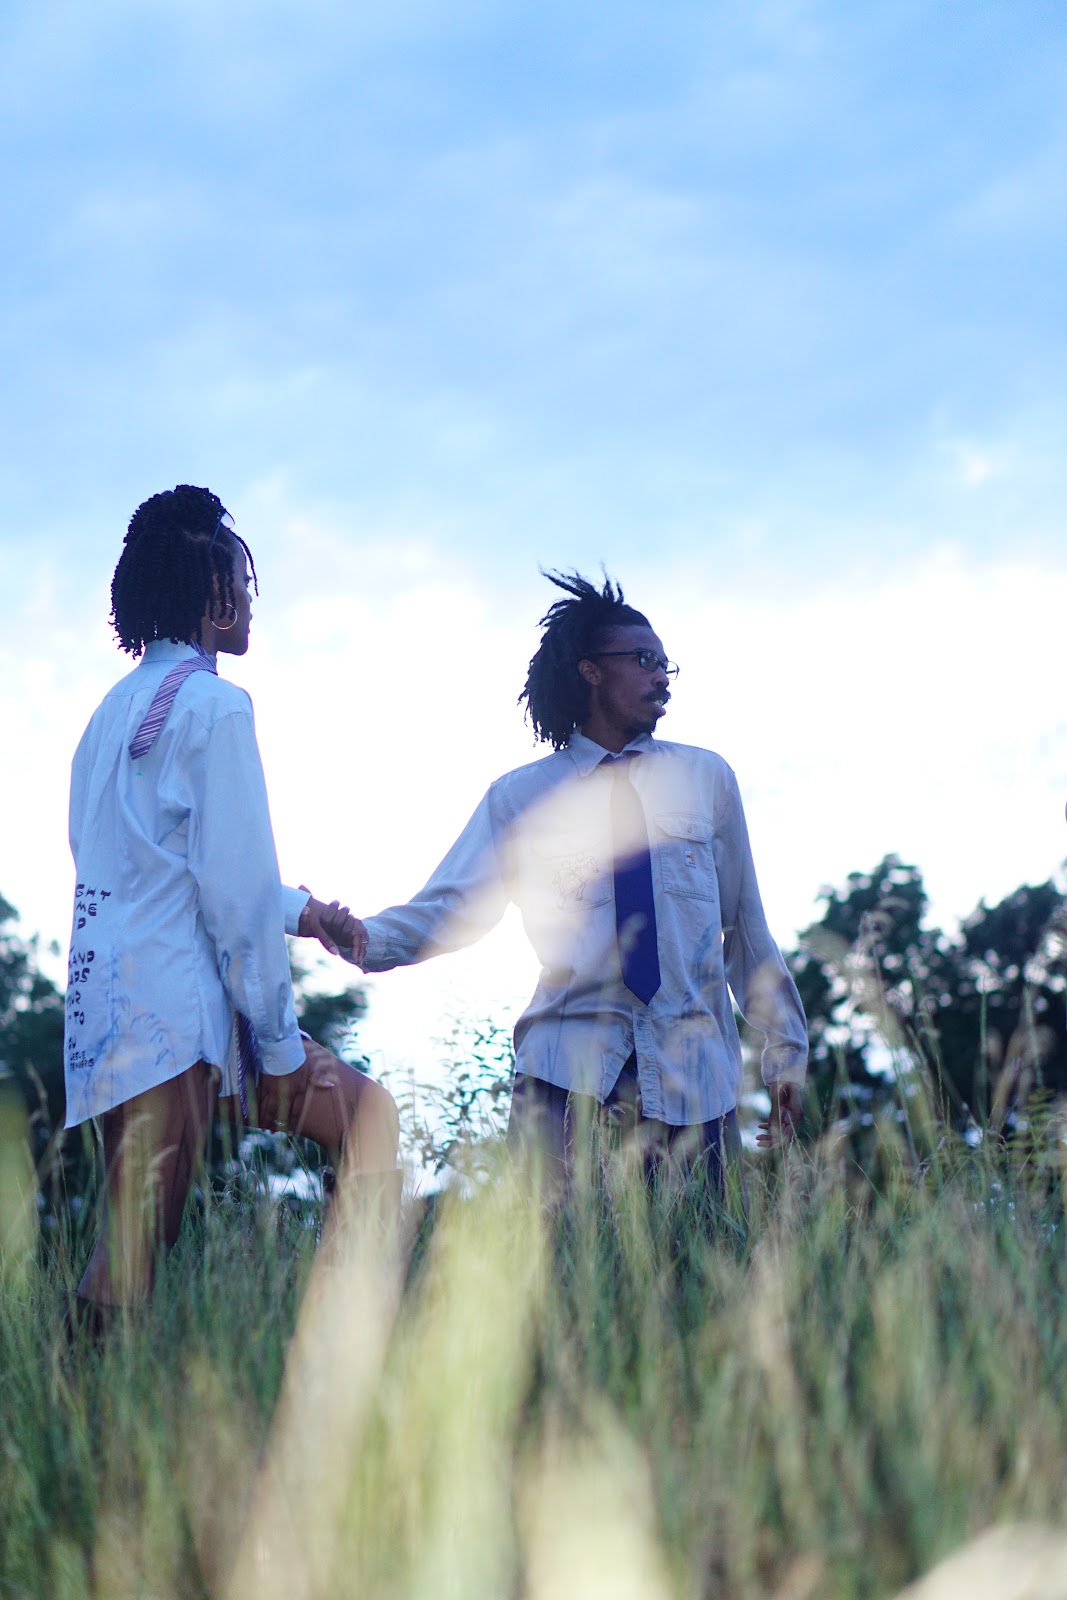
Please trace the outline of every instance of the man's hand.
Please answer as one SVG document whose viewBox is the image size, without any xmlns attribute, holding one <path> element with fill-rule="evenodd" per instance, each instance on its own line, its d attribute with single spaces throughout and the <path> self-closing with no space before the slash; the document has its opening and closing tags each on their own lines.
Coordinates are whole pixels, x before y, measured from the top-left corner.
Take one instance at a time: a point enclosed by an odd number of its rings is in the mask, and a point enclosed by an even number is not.
<svg viewBox="0 0 1067 1600">
<path fill-rule="evenodd" d="M 760 1122 L 757 1143 L 758 1147 L 767 1149 L 787 1146 L 796 1137 L 796 1129 L 802 1116 L 803 1094 L 800 1086 L 790 1082 L 781 1082 L 767 1086 L 771 1102 L 769 1116 Z"/>
<path fill-rule="evenodd" d="M 301 913 L 298 926 L 299 936 L 317 938 L 330 954 L 345 954 L 358 965 L 365 956 L 368 938 L 367 931 L 362 922 L 336 900 L 327 904 L 312 896 Z"/>
</svg>

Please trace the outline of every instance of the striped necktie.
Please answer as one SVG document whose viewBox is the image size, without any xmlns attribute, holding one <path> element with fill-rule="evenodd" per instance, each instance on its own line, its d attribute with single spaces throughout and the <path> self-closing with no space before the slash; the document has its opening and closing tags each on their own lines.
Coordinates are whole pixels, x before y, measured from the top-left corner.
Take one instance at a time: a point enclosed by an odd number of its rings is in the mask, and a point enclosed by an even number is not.
<svg viewBox="0 0 1067 1600">
<path fill-rule="evenodd" d="M 629 777 L 628 768 L 638 752 L 628 752 L 616 757 L 608 756 L 602 764 L 612 768 L 611 814 L 613 831 L 615 908 L 617 939 L 624 982 L 633 994 L 647 1005 L 661 985 L 655 904 L 647 824 L 641 800 Z"/>
<path fill-rule="evenodd" d="M 192 673 L 202 670 L 217 675 L 216 658 L 194 643 L 192 647 L 196 654 L 179 662 L 165 675 L 133 740 L 128 747 L 130 756 L 136 760 L 147 754 L 154 744 L 170 712 L 179 688 Z"/>
<path fill-rule="evenodd" d="M 148 710 L 128 748 L 130 758 L 139 759 L 151 750 L 172 708 L 179 689 L 189 676 L 198 671 L 207 671 L 217 676 L 216 658 L 194 643 L 194 655 L 179 662 L 166 674 L 152 700 Z M 262 1069 L 262 1057 L 252 1024 L 243 1014 L 234 1010 L 237 1051 L 238 1090 L 242 1115 L 248 1119 L 247 1080 L 257 1081 Z"/>
</svg>

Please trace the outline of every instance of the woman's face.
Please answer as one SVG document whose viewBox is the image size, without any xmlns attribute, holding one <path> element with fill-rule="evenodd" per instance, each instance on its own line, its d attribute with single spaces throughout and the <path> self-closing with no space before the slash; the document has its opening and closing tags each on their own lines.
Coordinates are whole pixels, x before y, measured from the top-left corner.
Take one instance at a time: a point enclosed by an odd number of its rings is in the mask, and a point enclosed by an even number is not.
<svg viewBox="0 0 1067 1600">
<path fill-rule="evenodd" d="M 248 650 L 251 615 L 251 598 L 247 560 L 243 547 L 235 544 L 232 560 L 233 584 L 233 597 L 232 606 L 218 595 L 210 613 L 201 624 L 200 643 L 211 654 L 222 653 L 240 656 Z"/>
<path fill-rule="evenodd" d="M 251 596 L 249 588 L 249 573 L 246 555 L 241 547 L 237 545 L 233 560 L 233 606 L 237 613 L 231 627 L 225 630 L 216 625 L 218 636 L 218 650 L 223 653 L 242 655 L 248 650 L 251 615 Z M 221 608 L 223 622 L 231 617 L 231 610 L 224 603 Z"/>
</svg>

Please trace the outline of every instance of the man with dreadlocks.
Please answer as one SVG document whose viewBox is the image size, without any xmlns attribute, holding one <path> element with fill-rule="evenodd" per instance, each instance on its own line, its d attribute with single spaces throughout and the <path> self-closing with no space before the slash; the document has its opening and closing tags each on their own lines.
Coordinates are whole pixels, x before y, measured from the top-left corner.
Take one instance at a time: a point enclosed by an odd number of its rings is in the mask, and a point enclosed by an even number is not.
<svg viewBox="0 0 1067 1600">
<path fill-rule="evenodd" d="M 520 696 L 537 738 L 555 752 L 496 781 L 424 889 L 408 903 L 373 916 L 358 930 L 352 956 L 368 971 L 382 971 L 468 944 L 497 922 L 510 898 L 516 902 L 543 967 L 535 994 L 515 1029 L 516 1071 L 508 1142 L 539 1144 L 552 1175 L 564 1182 L 573 1165 L 575 1125 L 597 1120 L 636 1138 L 649 1160 L 700 1155 L 722 1188 L 724 1153 L 737 1148 L 736 1106 L 741 1080 L 741 1050 L 729 991 L 746 1018 L 766 1036 L 761 1068 L 772 1102 L 759 1142 L 789 1138 L 799 1114 L 808 1047 L 800 995 L 766 926 L 737 781 L 720 755 L 655 738 L 676 671 L 649 622 L 608 578 L 600 590 L 578 574 L 547 573 L 562 593 L 541 620 L 543 635 Z"/>
<path fill-rule="evenodd" d="M 146 500 L 132 517 L 112 584 L 112 619 L 121 649 L 142 660 L 104 697 L 79 744 L 72 766 L 70 837 L 77 877 L 67 993 L 65 1059 L 68 1128 L 98 1117 L 106 1164 L 100 1236 L 79 1287 L 84 1318 L 101 1331 L 112 1307 L 141 1299 L 151 1281 L 155 1251 L 175 1244 L 189 1187 L 219 1095 L 230 1097 L 260 1127 L 304 1133 L 365 1173 L 395 1170 L 398 1128 L 395 1107 L 386 1090 L 299 1033 L 284 933 L 317 935 L 333 949 L 322 923 L 323 903 L 281 885 L 249 697 L 217 675 L 217 654 L 243 655 L 248 648 L 254 564 L 219 498 L 206 489 L 182 485 Z M 356 920 L 334 902 L 333 928 L 350 941 Z"/>
</svg>

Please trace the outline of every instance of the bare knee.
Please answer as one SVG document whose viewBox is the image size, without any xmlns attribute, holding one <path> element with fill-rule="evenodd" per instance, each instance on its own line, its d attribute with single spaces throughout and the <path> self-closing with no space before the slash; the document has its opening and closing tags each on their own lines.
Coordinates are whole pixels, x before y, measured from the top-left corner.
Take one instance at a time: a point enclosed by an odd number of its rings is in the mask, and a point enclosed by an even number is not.
<svg viewBox="0 0 1067 1600">
<path fill-rule="evenodd" d="M 400 1121 L 398 1109 L 391 1093 L 381 1084 L 372 1080 L 371 1086 L 375 1103 L 375 1112 L 395 1162 L 399 1147 Z"/>
<path fill-rule="evenodd" d="M 373 1079 L 365 1076 L 360 1086 L 356 1117 L 355 1133 L 360 1156 L 360 1164 L 369 1170 L 387 1168 L 396 1164 L 399 1147 L 400 1120 L 395 1100 L 385 1087 Z"/>
</svg>

